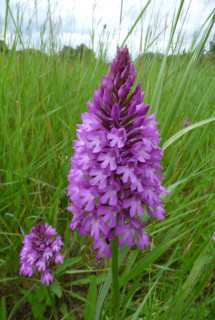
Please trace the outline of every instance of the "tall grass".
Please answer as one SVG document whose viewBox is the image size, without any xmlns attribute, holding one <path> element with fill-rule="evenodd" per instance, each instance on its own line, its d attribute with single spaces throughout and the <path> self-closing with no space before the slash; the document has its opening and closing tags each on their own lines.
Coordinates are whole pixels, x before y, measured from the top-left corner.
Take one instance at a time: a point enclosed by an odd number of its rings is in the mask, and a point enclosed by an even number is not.
<svg viewBox="0 0 215 320">
<path fill-rule="evenodd" d="M 111 267 L 105 259 L 98 262 L 90 238 L 81 236 L 69 230 L 71 216 L 67 210 L 68 200 L 66 188 L 68 184 L 67 177 L 70 166 L 70 157 L 73 153 L 73 141 L 76 137 L 76 124 L 81 122 L 80 113 L 87 111 L 86 102 L 92 99 L 93 93 L 98 87 L 102 77 L 109 69 L 109 64 L 100 56 L 95 60 L 84 57 L 72 60 L 68 57 L 63 59 L 53 46 L 49 56 L 44 52 L 25 50 L 21 52 L 16 52 L 17 44 L 21 42 L 20 27 L 12 17 L 16 27 L 17 33 L 12 49 L 7 54 L 4 46 L 1 56 L 0 97 L 0 191 L 0 271 L 1 275 L 0 306 L 0 319 L 7 319 L 111 319 Z M 215 22 L 214 12 L 208 18 L 207 27 L 189 54 L 168 56 L 184 1 L 182 0 L 172 25 L 172 31 L 164 58 L 158 54 L 141 56 L 136 62 L 137 81 L 142 80 L 142 87 L 146 92 L 145 103 L 151 103 L 151 112 L 156 112 L 164 151 L 163 166 L 170 197 L 166 199 L 167 220 L 154 222 L 147 228 L 152 238 L 151 251 L 145 250 L 121 248 L 119 254 L 121 301 L 121 320 L 148 319 L 215 319 L 214 270 L 214 246 L 212 236 L 215 229 L 214 189 L 215 163 L 214 143 L 215 121 L 215 68 L 214 61 L 206 57 L 200 62 L 199 58 Z M 39 221 L 45 221 L 54 226 L 63 237 L 65 242 L 65 263 L 56 270 L 55 282 L 51 286 L 51 296 L 41 284 L 39 278 L 26 278 L 18 276 L 21 242 L 32 226 Z M 6 13 L 4 38 L 7 32 L 7 17 L 12 15 L 8 2 Z M 150 0 L 135 21 L 137 25 L 150 2 Z M 186 118 L 190 118 L 190 126 L 183 130 L 183 123 Z M 132 36 L 133 28 L 128 32 L 127 39 Z"/>
</svg>

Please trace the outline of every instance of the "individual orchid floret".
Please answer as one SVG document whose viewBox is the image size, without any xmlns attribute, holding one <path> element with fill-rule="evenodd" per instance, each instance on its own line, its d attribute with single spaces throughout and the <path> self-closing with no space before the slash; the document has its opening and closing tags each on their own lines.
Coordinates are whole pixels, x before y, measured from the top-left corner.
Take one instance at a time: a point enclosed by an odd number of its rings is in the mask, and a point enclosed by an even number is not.
<svg viewBox="0 0 215 320">
<path fill-rule="evenodd" d="M 51 227 L 46 223 L 44 227 L 41 223 L 37 223 L 31 230 L 29 235 L 25 235 L 24 244 L 20 254 L 20 263 L 21 265 L 19 274 L 22 274 L 30 277 L 37 271 L 41 271 L 41 281 L 44 285 L 45 282 L 48 287 L 53 280 L 53 271 L 50 267 L 55 265 L 53 264 L 63 263 L 64 257 L 61 253 L 61 247 L 64 245 L 61 239 L 61 236 L 57 234 L 56 229 Z"/>
<path fill-rule="evenodd" d="M 147 116 L 150 106 L 143 103 L 144 94 L 141 90 L 141 83 L 132 91 L 136 75 L 134 66 L 131 62 L 128 50 L 126 46 L 122 49 L 118 49 L 116 59 L 112 62 L 108 76 L 104 76 L 98 90 L 94 92 L 93 103 L 88 100 L 87 104 L 89 111 L 82 114 L 82 124 L 78 125 L 77 134 L 77 139 L 74 143 L 74 155 L 71 159 L 71 169 L 68 176 L 69 181 L 68 194 L 72 203 L 67 209 L 74 214 L 70 226 L 71 230 L 78 229 L 79 234 L 83 235 L 90 234 L 94 239 L 94 248 L 99 250 L 96 258 L 100 259 L 103 254 L 109 259 L 112 254 L 112 243 L 115 239 L 120 247 L 126 243 L 130 247 L 136 244 L 140 249 L 149 248 L 151 240 L 145 229 L 147 224 L 143 222 L 142 217 L 147 214 L 153 218 L 163 220 L 166 212 L 163 207 L 163 196 L 168 195 L 167 189 L 160 185 L 164 179 L 161 172 L 163 168 L 159 165 L 164 152 L 158 146 L 161 140 L 155 119 L 157 114 Z"/>
</svg>

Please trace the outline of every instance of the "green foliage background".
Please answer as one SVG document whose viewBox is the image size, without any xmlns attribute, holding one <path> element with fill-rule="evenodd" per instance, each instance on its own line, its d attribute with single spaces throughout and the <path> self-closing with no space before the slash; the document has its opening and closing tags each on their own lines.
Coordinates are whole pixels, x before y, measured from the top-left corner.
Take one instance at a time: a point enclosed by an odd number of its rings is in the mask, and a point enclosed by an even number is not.
<svg viewBox="0 0 215 320">
<path fill-rule="evenodd" d="M 107 74 L 110 64 L 105 61 L 105 56 L 102 51 L 98 58 L 83 55 L 71 60 L 69 56 L 63 56 L 54 50 L 54 38 L 51 39 L 52 49 L 49 56 L 44 52 L 32 50 L 15 51 L 22 36 L 18 33 L 10 52 L 4 46 L 0 56 L 0 187 L 0 319 L 112 319 L 111 282 L 110 264 L 104 259 L 97 261 L 91 238 L 80 236 L 69 230 L 71 215 L 66 209 L 69 203 L 66 188 L 68 184 L 67 177 L 70 166 L 70 158 L 73 154 L 73 141 L 76 137 L 76 125 L 81 122 L 81 113 L 87 111 L 86 101 L 92 100 L 94 91 L 97 90 L 103 74 Z M 145 104 L 151 103 L 151 113 L 156 112 L 164 151 L 163 163 L 165 179 L 164 185 L 168 187 L 171 196 L 165 199 L 167 212 L 165 221 L 154 221 L 147 229 L 152 238 L 151 250 L 145 250 L 121 248 L 119 254 L 121 297 L 120 320 L 149 319 L 215 319 L 214 270 L 214 244 L 212 238 L 215 227 L 214 191 L 215 161 L 215 66 L 213 56 L 207 55 L 201 60 L 201 54 L 215 21 L 214 12 L 208 17 L 206 31 L 194 44 L 190 53 L 169 55 L 175 29 L 184 1 L 182 1 L 172 26 L 172 32 L 166 54 L 140 55 L 135 64 L 137 75 L 136 83 L 142 80 L 142 87 L 145 91 Z M 53 225 L 64 238 L 65 263 L 56 269 L 54 282 L 49 289 L 41 285 L 39 276 L 32 278 L 19 277 L 19 254 L 24 236 L 35 223 L 41 221 Z M 190 118 L 190 126 L 183 130 L 183 123 L 186 118 Z M 137 24 L 144 13 L 144 9 L 136 20 Z M 6 13 L 6 17 L 11 14 L 9 4 Z M 5 37 L 7 30 L 7 18 L 5 24 Z M 133 33 L 132 28 L 128 37 Z"/>
</svg>

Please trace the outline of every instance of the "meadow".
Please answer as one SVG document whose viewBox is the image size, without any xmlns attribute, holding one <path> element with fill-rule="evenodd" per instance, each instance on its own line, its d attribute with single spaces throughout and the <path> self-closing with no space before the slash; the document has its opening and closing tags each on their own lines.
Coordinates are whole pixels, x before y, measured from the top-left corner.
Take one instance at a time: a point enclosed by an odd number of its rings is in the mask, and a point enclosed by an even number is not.
<svg viewBox="0 0 215 320">
<path fill-rule="evenodd" d="M 16 51 L 21 35 L 18 35 L 10 51 L 0 52 L 0 225 L 0 320 L 11 319 L 98 319 L 109 320 L 113 319 L 111 311 L 112 304 L 111 287 L 111 264 L 104 257 L 98 261 L 91 237 L 81 236 L 75 231 L 70 230 L 71 213 L 66 210 L 70 202 L 67 193 L 68 181 L 67 177 L 70 167 L 70 158 L 74 153 L 73 142 L 76 138 L 77 124 L 81 123 L 81 113 L 88 111 L 86 102 L 92 99 L 94 91 L 98 89 L 103 74 L 108 75 L 110 64 L 102 53 L 96 58 L 84 54 L 72 59 L 52 50 L 48 56 L 41 47 L 41 51 Z M 215 258 L 214 254 L 215 244 L 212 238 L 215 231 L 215 143 L 215 57 L 207 54 L 202 60 L 201 55 L 215 21 L 215 16 L 211 15 L 208 20 L 208 28 L 193 45 L 188 54 L 177 52 L 171 55 L 168 49 L 164 55 L 156 54 L 142 54 L 134 61 L 137 74 L 135 85 L 141 81 L 145 96 L 144 102 L 151 105 L 149 113 L 156 113 L 164 154 L 162 161 L 165 179 L 163 185 L 168 188 L 170 195 L 164 199 L 167 212 L 163 221 L 152 219 L 147 231 L 152 238 L 151 250 L 141 250 L 135 247 L 128 249 L 126 245 L 119 249 L 120 299 L 121 303 L 120 320 L 184 319 L 215 320 Z M 65 261 L 56 268 L 54 281 L 47 290 L 46 285 L 41 285 L 39 276 L 27 277 L 19 275 L 19 256 L 24 237 L 38 221 L 43 223 L 48 222 L 63 236 Z M 183 122 L 189 117 L 189 125 L 183 129 Z M 173 44 L 170 37 L 168 48 Z"/>
</svg>

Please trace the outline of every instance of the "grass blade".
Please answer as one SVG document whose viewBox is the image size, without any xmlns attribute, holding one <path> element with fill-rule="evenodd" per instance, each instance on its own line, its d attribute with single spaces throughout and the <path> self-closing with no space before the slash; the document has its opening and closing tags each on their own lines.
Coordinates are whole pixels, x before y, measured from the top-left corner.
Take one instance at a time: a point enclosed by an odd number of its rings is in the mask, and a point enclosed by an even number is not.
<svg viewBox="0 0 215 320">
<path fill-rule="evenodd" d="M 85 310 L 84 315 L 84 319 L 89 320 L 94 320 L 95 318 L 96 308 L 97 290 L 96 277 L 92 275 L 90 283 L 89 292 L 87 297 L 87 301 L 88 303 Z"/>
<path fill-rule="evenodd" d="M 184 0 L 181 0 L 177 14 L 175 21 L 172 27 L 170 36 L 168 44 L 162 63 L 158 77 L 154 91 L 151 102 L 151 112 L 153 113 L 157 113 L 160 101 L 162 88 L 165 75 L 165 71 L 167 62 L 167 58 L 169 50 L 170 47 L 173 40 L 173 38 L 178 21 L 181 14 L 182 8 L 183 8 Z"/>
<path fill-rule="evenodd" d="M 215 117 L 211 117 L 213 118 L 206 119 L 198 122 L 185 128 L 178 132 L 170 138 L 163 144 L 162 149 L 164 150 L 166 149 L 173 143 L 186 133 L 196 128 L 200 127 L 213 121 L 215 121 Z"/>
<path fill-rule="evenodd" d="M 122 49 L 125 44 L 127 40 L 132 33 L 137 24 L 146 10 L 151 1 L 152 0 L 149 0 L 145 6 L 142 10 L 135 22 L 129 31 L 123 42 L 121 46 Z"/>
<path fill-rule="evenodd" d="M 7 319 L 6 310 L 6 301 L 5 297 L 2 297 L 1 300 L 0 314 L 1 320 L 5 320 Z"/>
<path fill-rule="evenodd" d="M 32 292 L 36 285 L 36 284 L 34 285 L 24 294 L 22 298 L 17 301 L 13 307 L 10 314 L 8 318 L 8 320 L 12 319 L 20 305 L 24 302 L 28 295 Z"/>
</svg>

